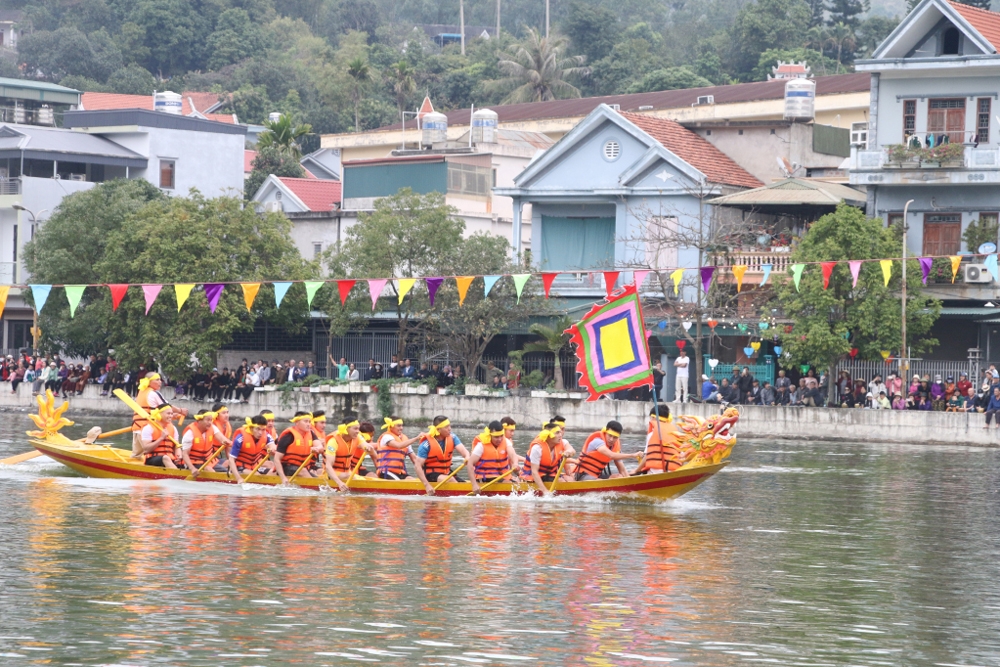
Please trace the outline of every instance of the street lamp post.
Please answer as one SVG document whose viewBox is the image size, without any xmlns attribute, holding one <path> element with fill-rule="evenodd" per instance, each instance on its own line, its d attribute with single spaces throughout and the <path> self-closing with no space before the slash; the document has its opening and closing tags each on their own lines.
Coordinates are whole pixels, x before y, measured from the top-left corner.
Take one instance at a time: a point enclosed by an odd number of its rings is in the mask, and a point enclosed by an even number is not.
<svg viewBox="0 0 1000 667">
<path fill-rule="evenodd" d="M 904 207 L 902 225 L 902 305 L 901 333 L 902 345 L 900 356 L 900 376 L 903 377 L 909 371 L 907 347 L 907 325 L 906 321 L 907 299 L 907 283 L 906 272 L 907 250 L 908 212 L 908 207 L 915 201 L 912 198 L 905 203 Z"/>
<path fill-rule="evenodd" d="M 33 325 L 31 331 L 33 339 L 33 355 L 37 357 L 39 341 L 38 316 L 37 309 L 33 309 Z M 20 204 L 12 204 L 14 210 L 26 212 L 31 218 L 32 239 L 37 220 L 37 216 L 34 212 Z M 17 282 L 19 272 L 18 269 L 19 263 L 17 255 L 18 229 L 19 224 L 15 221 L 14 265 L 15 283 Z M 43 209 L 38 212 L 38 216 L 47 211 L 49 209 Z"/>
</svg>

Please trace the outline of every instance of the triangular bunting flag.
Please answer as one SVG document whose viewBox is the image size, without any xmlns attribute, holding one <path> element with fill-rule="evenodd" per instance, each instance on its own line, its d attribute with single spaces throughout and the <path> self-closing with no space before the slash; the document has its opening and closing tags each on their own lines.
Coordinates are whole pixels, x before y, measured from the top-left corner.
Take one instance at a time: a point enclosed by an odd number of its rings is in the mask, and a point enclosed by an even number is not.
<svg viewBox="0 0 1000 667">
<path fill-rule="evenodd" d="M 112 284 L 108 286 L 110 290 L 112 298 L 113 312 L 115 312 L 119 306 L 128 289 L 129 285 L 127 284 Z"/>
<path fill-rule="evenodd" d="M 642 285 L 650 272 L 649 270 L 641 270 L 633 272 L 633 284 L 638 290 Z"/>
<path fill-rule="evenodd" d="M 949 258 L 951 262 L 952 274 L 952 283 L 954 283 L 959 268 L 961 263 L 962 257 L 960 256 L 950 256 Z"/>
<path fill-rule="evenodd" d="M 880 265 L 882 272 L 884 280 L 884 285 L 887 287 L 891 277 L 892 267 L 892 260 L 880 260 Z"/>
<path fill-rule="evenodd" d="M 455 278 L 460 301 L 460 307 L 463 305 L 469 288 L 474 278 L 473 276 L 459 276 Z"/>
<path fill-rule="evenodd" d="M 75 311 L 77 308 L 87 285 L 65 285 L 64 287 L 70 308 L 70 316 L 72 319 L 75 315 Z"/>
<path fill-rule="evenodd" d="M 609 298 L 614 290 L 614 288 L 619 276 L 621 272 L 615 271 L 605 271 L 603 273 L 605 284 L 606 294 Z"/>
<path fill-rule="evenodd" d="M 349 293 L 356 283 L 356 280 L 338 280 L 337 282 L 338 290 L 342 306 L 345 306 Z"/>
<path fill-rule="evenodd" d="M 769 277 L 772 270 L 772 264 L 768 263 L 769 264 L 762 264 L 761 267 L 763 273 L 763 277 L 760 285 L 761 287 L 765 285 Z"/>
<path fill-rule="evenodd" d="M 852 288 L 856 288 L 860 270 L 863 261 L 853 260 L 848 262 L 850 271 L 852 276 Z"/>
<path fill-rule="evenodd" d="M 195 286 L 195 284 L 175 284 L 174 287 L 178 312 L 180 311 L 182 307 L 189 297 L 191 292 Z"/>
<path fill-rule="evenodd" d="M 379 279 L 375 280 L 368 280 L 370 295 L 372 302 L 372 311 L 374 311 L 376 306 L 377 301 L 388 281 L 387 279 Z"/>
<path fill-rule="evenodd" d="M 681 283 L 684 275 L 685 269 L 681 268 L 682 269 L 677 269 L 670 274 L 670 277 L 673 282 L 675 295 L 679 295 L 679 286 Z"/>
<path fill-rule="evenodd" d="M 412 278 L 402 278 L 397 281 L 398 303 L 401 304 L 406 295 L 412 288 L 416 281 Z"/>
<path fill-rule="evenodd" d="M 275 282 L 273 285 L 275 297 L 276 308 L 279 308 L 288 290 L 292 284 L 291 282 Z"/>
<path fill-rule="evenodd" d="M 436 293 L 445 279 L 441 277 L 424 278 L 428 290 L 428 294 L 430 305 L 433 307 L 435 299 Z"/>
<path fill-rule="evenodd" d="M 311 309 L 311 305 L 314 298 L 319 289 L 324 285 L 324 281 L 305 281 L 304 284 L 306 290 L 307 300 L 307 307 Z"/>
<path fill-rule="evenodd" d="M 930 270 L 932 269 L 933 259 L 929 257 L 920 257 L 919 262 L 922 273 L 922 282 L 924 286 L 926 286 Z"/>
<path fill-rule="evenodd" d="M 0 285 L 0 316 L 2 316 L 6 303 L 9 294 L 10 286 L 6 285 Z"/>
<path fill-rule="evenodd" d="M 803 264 L 795 264 L 790 267 L 793 275 L 793 280 L 796 290 L 799 291 L 801 278 L 805 265 Z"/>
<path fill-rule="evenodd" d="M 491 276 L 484 276 L 485 290 L 484 295 L 488 296 L 492 289 L 502 276 L 496 275 Z"/>
<path fill-rule="evenodd" d="M 709 266 L 707 267 L 701 267 L 700 272 L 704 293 L 708 293 L 715 270 L 715 266 Z"/>
<path fill-rule="evenodd" d="M 737 292 L 740 293 L 745 272 L 749 267 L 746 265 L 735 265 L 731 267 L 731 270 L 736 279 L 737 283 Z"/>
<path fill-rule="evenodd" d="M 994 281 L 1000 279 L 998 275 L 998 261 L 996 252 L 987 256 L 984 262 L 984 264 L 993 277 Z"/>
<path fill-rule="evenodd" d="M 214 314 L 222 294 L 224 288 L 224 284 L 205 284 L 204 287 L 207 300 L 210 308 L 210 312 Z"/>
<path fill-rule="evenodd" d="M 32 291 L 33 300 L 34 300 L 36 313 L 40 313 L 47 300 L 51 290 L 52 285 L 45 285 L 39 284 L 37 285 L 29 285 Z"/>
<path fill-rule="evenodd" d="M 555 279 L 559 274 L 552 272 L 542 273 L 542 278 L 545 297 L 549 299 L 549 295 L 552 284 Z"/>
<path fill-rule="evenodd" d="M 241 283 L 241 289 L 242 287 L 245 302 L 248 312 L 252 312 L 252 307 L 260 288 L 261 283 Z"/>
<path fill-rule="evenodd" d="M 531 274 L 514 274 L 512 276 L 515 286 L 517 297 L 517 303 L 519 303 L 522 293 L 524 287 L 526 283 L 531 276 Z"/>
<path fill-rule="evenodd" d="M 146 306 L 145 313 L 147 316 L 151 308 L 162 288 L 162 285 L 150 284 L 146 284 L 141 286 L 144 294 L 144 298 Z"/>
<path fill-rule="evenodd" d="M 824 290 L 828 289 L 830 279 L 833 271 L 836 265 L 836 261 L 831 261 L 827 262 L 822 262 L 821 264 L 823 279 Z"/>
</svg>

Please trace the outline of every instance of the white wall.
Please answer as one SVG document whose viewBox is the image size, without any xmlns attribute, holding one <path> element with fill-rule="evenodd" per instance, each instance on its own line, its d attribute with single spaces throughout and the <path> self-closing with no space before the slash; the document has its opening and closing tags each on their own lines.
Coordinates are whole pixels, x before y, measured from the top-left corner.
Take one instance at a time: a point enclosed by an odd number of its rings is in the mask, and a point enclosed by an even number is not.
<svg viewBox="0 0 1000 667">
<path fill-rule="evenodd" d="M 975 74 L 942 78 L 916 77 L 911 71 L 906 78 L 888 78 L 884 73 L 880 79 L 878 117 L 878 145 L 882 146 L 903 143 L 903 104 L 906 99 L 916 99 L 916 132 L 922 137 L 927 128 L 928 99 L 920 99 L 921 95 L 933 94 L 937 97 L 947 95 L 965 99 L 965 128 L 967 133 L 975 132 L 977 101 L 980 97 L 990 97 L 991 103 L 990 140 L 980 137 L 980 145 L 994 143 L 1000 135 L 996 117 L 1000 114 L 1000 102 L 992 96 L 1000 93 L 1000 67 L 991 71 L 984 68 L 976 68 Z"/>
</svg>

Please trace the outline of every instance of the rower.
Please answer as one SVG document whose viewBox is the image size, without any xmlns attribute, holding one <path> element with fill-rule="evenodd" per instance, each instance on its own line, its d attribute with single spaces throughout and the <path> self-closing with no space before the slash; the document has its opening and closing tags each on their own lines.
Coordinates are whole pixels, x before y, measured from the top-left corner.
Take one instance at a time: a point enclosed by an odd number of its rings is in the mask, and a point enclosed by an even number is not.
<svg viewBox="0 0 1000 667">
<path fill-rule="evenodd" d="M 148 413 L 150 418 L 139 432 L 141 450 L 140 455 L 146 454 L 145 465 L 174 469 L 178 468 L 176 460 L 180 458 L 176 445 L 178 434 L 176 429 L 171 422 L 173 418 L 172 408 L 168 403 L 164 403 Z"/>
<path fill-rule="evenodd" d="M 185 429 L 181 443 L 182 447 L 181 451 L 183 464 L 193 475 L 197 476 L 199 470 L 204 463 L 211 457 L 215 450 L 213 435 L 213 421 L 217 416 L 214 411 L 205 410 L 195 414 L 194 421 Z"/>
<path fill-rule="evenodd" d="M 347 416 L 342 422 L 334 433 L 326 439 L 325 457 L 325 468 L 328 478 L 334 481 L 341 491 L 347 491 L 348 487 L 343 483 L 349 480 L 353 473 L 354 467 L 367 450 L 373 454 L 374 448 L 360 437 L 360 423 L 352 416 Z"/>
<path fill-rule="evenodd" d="M 385 417 L 382 430 L 386 431 L 379 439 L 377 449 L 377 477 L 389 480 L 415 479 L 406 473 L 405 459 L 409 457 L 416 467 L 416 457 L 410 445 L 418 440 L 420 436 L 407 439 L 403 432 L 403 420 L 395 416 Z"/>
<path fill-rule="evenodd" d="M 230 469 L 240 485 L 245 481 L 240 473 L 249 473 L 256 468 L 259 473 L 266 474 L 273 469 L 273 465 L 270 461 L 260 462 L 276 450 L 275 442 L 267 431 L 267 421 L 262 415 L 246 418 L 245 425 L 236 431 L 228 457 Z"/>
<path fill-rule="evenodd" d="M 230 415 L 229 408 L 221 403 L 217 403 L 213 405 L 212 412 L 216 414 L 212 424 L 211 440 L 214 448 L 217 449 L 224 446 L 228 448 L 232 446 L 233 427 L 230 421 Z M 211 465 L 215 472 L 229 472 L 229 467 L 228 458 L 221 457 Z"/>
<path fill-rule="evenodd" d="M 669 408 L 666 404 L 661 403 L 650 410 L 645 458 L 635 474 L 654 474 L 673 471 L 681 467 L 684 463 L 683 457 L 677 447 L 675 437 L 676 427 L 670 415 Z"/>
<path fill-rule="evenodd" d="M 563 447 L 572 453 L 576 452 L 565 437 L 566 431 L 566 418 L 560 415 L 554 415 L 549 422 L 558 426 L 561 432 L 563 440 Z M 576 471 L 577 463 L 576 459 L 569 459 L 564 467 L 564 471 L 568 476 L 573 477 Z"/>
<path fill-rule="evenodd" d="M 532 480 L 543 497 L 551 494 L 545 484 L 555 481 L 555 477 L 559 469 L 562 458 L 569 456 L 572 450 L 566 446 L 562 439 L 562 430 L 560 426 L 552 421 L 544 425 L 543 429 L 530 444 L 527 456 L 521 474 L 522 479 Z M 560 477 L 560 481 L 572 481 L 572 477 L 565 474 Z"/>
<path fill-rule="evenodd" d="M 287 484 L 290 476 L 297 474 L 306 477 L 314 476 L 305 466 L 299 472 L 300 466 L 312 455 L 314 457 L 322 452 L 322 443 L 313 443 L 312 418 L 311 413 L 299 411 L 291 418 L 292 426 L 283 431 L 278 440 L 274 460 L 276 469 L 283 484 Z"/>
<path fill-rule="evenodd" d="M 359 435 L 362 440 L 362 445 L 368 453 L 373 466 L 377 463 L 377 445 L 373 442 L 375 437 L 376 430 L 374 425 L 369 421 L 365 421 L 360 424 L 359 431 Z M 375 471 L 369 471 L 365 465 L 361 465 L 356 472 L 357 476 L 366 477 L 376 477 Z M 365 447 L 365 443 L 369 443 L 370 447 Z M 354 461 L 355 465 L 358 462 Z"/>
<path fill-rule="evenodd" d="M 472 443 L 472 451 L 468 462 L 475 474 L 471 475 L 472 491 L 477 494 L 479 490 L 479 482 L 488 482 L 505 474 L 513 466 L 517 466 L 517 456 L 510 442 L 505 436 L 505 430 L 501 421 L 492 421 L 484 431 L 476 436 Z"/>
<path fill-rule="evenodd" d="M 311 425 L 314 442 L 321 443 L 326 443 L 328 437 L 326 434 L 327 419 L 324 410 L 312 411 Z M 321 455 L 308 465 L 311 471 L 315 471 L 317 476 L 323 475 L 323 456 Z"/>
<path fill-rule="evenodd" d="M 504 432 L 504 440 L 510 451 L 512 451 L 516 457 L 516 465 L 519 466 L 523 463 L 524 458 L 516 454 L 514 447 L 514 435 L 516 428 L 516 422 L 511 416 L 504 416 L 501 420 Z"/>
<path fill-rule="evenodd" d="M 136 403 L 148 413 L 154 409 L 167 404 L 166 400 L 159 391 L 162 386 L 162 380 L 159 374 L 154 372 L 148 372 L 139 382 Z M 135 413 L 133 419 L 133 452 L 132 457 L 137 458 L 143 454 L 141 435 L 142 428 L 147 425 L 148 421 Z M 172 412 L 175 419 L 188 415 L 187 409 L 173 408 Z"/>
<path fill-rule="evenodd" d="M 418 477 L 423 483 L 429 495 L 433 495 L 434 489 L 431 483 L 443 480 L 451 474 L 453 452 L 457 451 L 467 462 L 471 455 L 457 436 L 452 433 L 450 422 L 446 416 L 440 415 L 434 418 L 426 433 L 421 435 L 421 441 L 416 454 L 415 469 Z M 457 482 L 465 481 L 456 475 L 452 478 Z"/>
<path fill-rule="evenodd" d="M 275 416 L 273 412 L 265 409 L 260 412 L 260 414 L 266 421 L 266 430 L 273 440 L 277 441 L 278 436 L 275 425 Z"/>
<path fill-rule="evenodd" d="M 579 481 L 605 478 L 610 479 L 628 477 L 629 473 L 625 468 L 623 461 L 632 458 L 642 459 L 642 453 L 631 454 L 621 453 L 620 444 L 620 438 L 622 431 L 622 426 L 620 422 L 612 420 L 601 430 L 590 435 L 583 445 L 577 468 L 576 479 Z M 613 460 L 619 472 L 605 476 L 605 470 Z"/>
</svg>

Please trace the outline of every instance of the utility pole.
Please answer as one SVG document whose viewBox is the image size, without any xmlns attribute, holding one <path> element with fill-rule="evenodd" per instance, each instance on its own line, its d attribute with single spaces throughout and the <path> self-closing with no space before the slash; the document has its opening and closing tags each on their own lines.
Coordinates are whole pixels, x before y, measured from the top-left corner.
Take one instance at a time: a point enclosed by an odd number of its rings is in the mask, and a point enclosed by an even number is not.
<svg viewBox="0 0 1000 667">
<path fill-rule="evenodd" d="M 901 322 L 902 342 L 902 346 L 900 354 L 900 376 L 905 378 L 909 369 L 907 347 L 907 324 L 906 320 L 907 302 L 907 284 L 906 269 L 907 247 L 908 215 L 908 207 L 915 200 L 911 199 L 905 203 L 904 208 L 902 224 L 902 288 L 901 292 L 902 296 L 902 318 Z"/>
<path fill-rule="evenodd" d="M 464 0 L 460 0 L 460 22 L 461 44 L 461 55 L 465 56 L 466 52 L 465 47 L 465 32 L 464 9 Z"/>
</svg>

